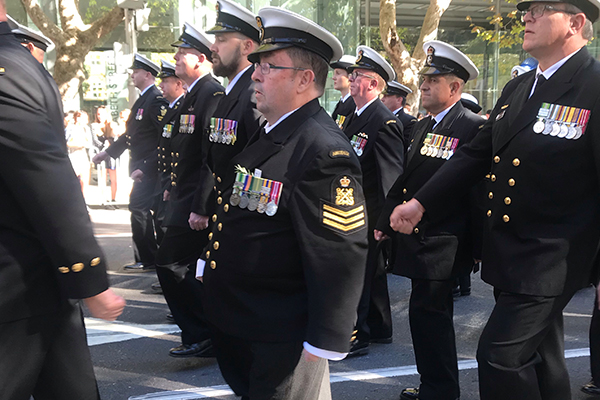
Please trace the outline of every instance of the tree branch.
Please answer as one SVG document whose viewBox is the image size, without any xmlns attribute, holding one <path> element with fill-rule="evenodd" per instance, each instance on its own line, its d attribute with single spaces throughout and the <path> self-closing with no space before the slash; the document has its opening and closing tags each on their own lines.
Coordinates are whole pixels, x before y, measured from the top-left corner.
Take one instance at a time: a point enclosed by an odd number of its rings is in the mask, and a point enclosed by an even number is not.
<svg viewBox="0 0 600 400">
<path fill-rule="evenodd" d="M 88 29 L 81 33 L 80 38 L 82 43 L 91 50 L 99 39 L 100 39 L 109 33 L 120 24 L 124 17 L 124 10 L 117 6 L 91 24 Z"/>
<path fill-rule="evenodd" d="M 77 31 L 82 31 L 86 29 L 86 26 L 83 21 L 80 14 L 75 0 L 59 0 L 59 13 L 61 20 L 62 27 L 63 31 L 68 33 L 72 35 L 75 35 Z"/>
<path fill-rule="evenodd" d="M 441 17 L 450 5 L 451 0 L 430 0 L 430 4 L 427 10 L 422 27 L 420 36 L 413 52 L 413 59 L 420 61 L 418 65 L 414 66 L 420 69 L 425 59 L 425 53 L 423 49 L 423 43 L 435 39 L 437 34 Z"/>
<path fill-rule="evenodd" d="M 40 7 L 36 0 L 21 0 L 22 3 L 27 13 L 34 23 L 40 30 L 42 33 L 56 43 L 63 41 L 65 36 L 62 30 L 48 18 Z"/>
</svg>

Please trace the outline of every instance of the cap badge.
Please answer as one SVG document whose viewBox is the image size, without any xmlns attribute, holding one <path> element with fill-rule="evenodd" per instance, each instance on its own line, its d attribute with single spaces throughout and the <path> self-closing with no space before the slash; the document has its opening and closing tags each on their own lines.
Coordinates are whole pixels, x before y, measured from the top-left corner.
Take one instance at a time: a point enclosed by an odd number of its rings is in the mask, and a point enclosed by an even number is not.
<svg viewBox="0 0 600 400">
<path fill-rule="evenodd" d="M 357 64 L 361 61 L 363 54 L 363 50 L 361 50 L 358 52 L 358 56 L 355 62 Z"/>
<path fill-rule="evenodd" d="M 216 13 L 217 15 L 216 14 L 216 19 L 218 20 L 220 16 L 219 13 L 220 15 L 220 4 L 217 2 L 215 6 Z"/>
<path fill-rule="evenodd" d="M 260 32 L 260 36 L 259 40 L 262 42 L 264 38 L 265 32 L 261 17 L 257 15 L 256 19 L 258 28 L 259 28 Z"/>
<path fill-rule="evenodd" d="M 435 53 L 435 50 L 433 46 L 429 46 L 427 50 L 426 64 L 431 65 L 433 62 L 433 57 Z"/>
</svg>

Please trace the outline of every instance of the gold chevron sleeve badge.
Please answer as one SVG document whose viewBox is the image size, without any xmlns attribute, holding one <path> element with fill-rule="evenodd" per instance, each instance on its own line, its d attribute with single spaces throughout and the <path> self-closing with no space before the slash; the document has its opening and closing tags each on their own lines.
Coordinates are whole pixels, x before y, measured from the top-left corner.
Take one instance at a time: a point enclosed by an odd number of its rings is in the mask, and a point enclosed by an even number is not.
<svg viewBox="0 0 600 400">
<path fill-rule="evenodd" d="M 338 233 L 345 234 L 350 234 L 366 227 L 366 211 L 364 203 L 358 204 L 351 207 L 345 206 L 338 206 L 322 200 L 321 203 L 321 223 L 326 227 Z"/>
</svg>

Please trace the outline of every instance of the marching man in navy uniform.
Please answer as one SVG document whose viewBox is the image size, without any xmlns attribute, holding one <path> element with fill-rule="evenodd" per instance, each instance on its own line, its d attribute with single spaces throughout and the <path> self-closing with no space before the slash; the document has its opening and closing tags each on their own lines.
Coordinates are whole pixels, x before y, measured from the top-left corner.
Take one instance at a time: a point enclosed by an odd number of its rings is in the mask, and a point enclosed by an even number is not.
<svg viewBox="0 0 600 400">
<path fill-rule="evenodd" d="M 477 196 L 482 192 L 475 189 L 468 193 L 440 220 L 423 220 L 410 236 L 402 235 L 395 237 L 397 246 L 394 273 L 411 278 L 412 288 L 409 309 L 409 318 L 417 369 L 421 376 L 420 388 L 403 389 L 400 399 L 405 400 L 457 400 L 460 396 L 457 359 L 453 321 L 453 300 L 452 291 L 456 277 L 470 272 L 475 258 L 480 259 L 480 249 L 474 247 L 481 242 L 472 236 L 481 237 L 484 212 L 476 208 Z M 461 92 L 466 82 L 478 77 L 478 70 L 468 57 L 452 46 L 439 41 L 429 41 L 422 46 L 428 55 L 425 67 L 421 72 L 423 79 L 420 89 L 423 107 L 431 115 L 416 123 L 413 129 L 414 137 L 407 153 L 405 172 L 397 180 L 388 195 L 375 231 L 375 239 L 382 240 L 386 234 L 391 237 L 397 236 L 389 225 L 389 217 L 395 207 L 411 198 L 445 162 L 452 157 L 456 150 L 473 139 L 485 121 L 461 104 Z M 472 214 L 477 215 L 477 210 L 481 211 L 477 222 L 473 221 Z"/>
<path fill-rule="evenodd" d="M 598 269 L 594 262 L 600 241 L 600 63 L 589 54 L 586 45 L 593 35 L 592 22 L 598 19 L 600 3 L 596 0 L 571 0 L 562 2 L 525 1 L 518 4 L 525 26 L 523 49 L 540 61 L 537 69 L 518 76 L 507 83 L 487 123 L 471 142 L 459 150 L 407 203 L 396 207 L 389 220 L 392 229 L 411 235 L 423 217 L 432 220 L 443 218 L 474 184 L 490 174 L 486 198 L 487 218 L 483 244 L 482 279 L 494 286 L 496 303 L 480 339 L 477 354 L 481 399 L 548 400 L 567 400 L 571 398 L 569 378 L 564 357 L 563 309 L 577 290 L 589 284 L 591 275 Z"/>
<path fill-rule="evenodd" d="M 209 244 L 198 264 L 197 274 L 204 279 L 207 299 L 206 314 L 215 329 L 214 340 L 220 369 L 227 382 L 241 399 L 331 399 L 327 359 L 342 359 L 348 351 L 363 281 L 366 250 L 366 228 L 365 203 L 361 188 L 360 165 L 347 140 L 331 118 L 318 103 L 327 81 L 328 64 L 343 54 L 342 45 L 331 33 L 304 17 L 279 8 L 265 7 L 259 11 L 259 26 L 262 31 L 261 46 L 248 58 L 256 65 L 253 75 L 258 109 L 269 122 L 230 163 L 227 173 L 217 185 L 224 199 L 213 216 Z"/>
<path fill-rule="evenodd" d="M 139 54 L 135 54 L 132 69 L 131 78 L 135 86 L 141 91 L 140 96 L 131 108 L 131 113 L 126 125 L 126 132 L 104 151 L 94 156 L 92 161 L 97 164 L 110 157 L 117 159 L 126 149 L 130 150 L 129 173 L 134 182 L 130 196 L 129 209 L 131 213 L 131 224 L 135 263 L 125 266 L 125 270 L 134 272 L 151 270 L 155 269 L 157 245 L 152 209 L 155 204 L 157 173 L 156 165 L 157 161 L 157 154 L 156 149 L 163 120 L 168 108 L 168 104 L 155 84 L 155 79 L 160 72 L 160 67 L 145 57 Z"/>
<path fill-rule="evenodd" d="M 358 46 L 356 62 L 348 68 L 350 72 L 350 92 L 356 104 L 356 110 L 345 121 L 343 129 L 361 163 L 363 182 L 369 225 L 369 248 L 363 294 L 358 308 L 357 333 L 352 345 L 351 356 L 368 354 L 370 342 L 383 343 L 392 343 L 392 324 L 386 272 L 380 247 L 372 234 L 385 201 L 385 197 L 395 181 L 402 172 L 404 163 L 403 126 L 397 118 L 380 100 L 379 96 L 388 81 L 395 79 L 396 74 L 391 65 L 376 51 L 366 46 Z"/>
<path fill-rule="evenodd" d="M 164 224 L 167 230 L 157 256 L 157 272 L 163 293 L 171 311 L 175 321 L 181 329 L 182 344 L 170 350 L 169 355 L 175 357 L 209 357 L 213 355 L 209 329 L 204 317 L 202 299 L 202 284 L 195 279 L 195 264 L 208 240 L 207 220 L 204 225 L 191 217 L 198 204 L 203 204 L 198 198 L 197 194 L 203 184 L 213 187 L 212 178 L 203 180 L 202 168 L 206 168 L 204 161 L 206 138 L 210 124 L 211 117 L 224 93 L 224 89 L 211 74 L 212 67 L 210 47 L 212 43 L 207 37 L 190 24 L 186 22 L 179 40 L 171 45 L 178 48 L 175 58 L 175 73 L 187 86 L 187 92 L 175 118 L 170 141 L 170 152 L 172 167 L 169 199 Z"/>
<path fill-rule="evenodd" d="M 7 15 L 9 27 L 10 26 L 15 37 L 22 45 L 28 49 L 33 56 L 38 62 L 43 63 L 46 52 L 54 45 L 52 41 L 41 33 L 33 30 L 16 22 L 16 21 Z"/>
<path fill-rule="evenodd" d="M 407 95 L 412 93 L 412 90 L 406 86 L 394 80 L 387 82 L 386 90 L 382 93 L 383 95 L 381 99 L 382 103 L 403 123 L 403 133 L 405 149 L 408 147 L 410 140 L 412 127 L 418 121 L 415 117 L 405 112 L 404 107 Z"/>
<path fill-rule="evenodd" d="M 0 159 L 2 163 L 0 185 L 0 205 L 4 211 L 0 215 L 0 368 L 0 391 L 2 399 L 30 399 L 32 395 L 37 399 L 100 399 L 91 359 L 87 344 L 84 324 L 79 300 L 83 299 L 93 317 L 114 320 L 120 315 L 126 303 L 109 288 L 105 259 L 95 238 L 80 187 L 68 157 L 64 133 L 62 105 L 56 85 L 47 72 L 13 34 L 7 22 L 5 1 L 0 0 L 0 102 L 2 111 L 0 115 Z"/>
<path fill-rule="evenodd" d="M 336 105 L 332 114 L 332 117 L 341 129 L 346 118 L 355 111 L 356 107 L 354 100 L 350 93 L 350 87 L 349 74 L 347 69 L 354 64 L 356 57 L 351 55 L 344 55 L 337 61 L 330 64 L 330 67 L 334 69 L 332 80 L 334 84 L 334 89 L 340 91 L 341 97 Z"/>
<path fill-rule="evenodd" d="M 157 239 L 159 247 L 167 228 L 164 225 L 164 220 L 166 209 L 166 205 L 170 196 L 171 178 L 170 172 L 172 172 L 170 150 L 170 141 L 173 129 L 178 113 L 179 107 L 182 103 L 185 92 L 184 83 L 176 74 L 175 69 L 175 65 L 164 60 L 161 60 L 161 72 L 158 76 L 161 80 L 159 85 L 164 97 L 169 103 L 169 107 L 163 119 L 163 127 L 160 133 L 158 148 L 158 173 L 159 177 L 157 181 L 158 188 L 157 205 L 155 209 L 156 216 L 155 216 Z"/>
<path fill-rule="evenodd" d="M 213 71 L 217 76 L 227 77 L 229 82 L 222 99 L 212 118 L 206 146 L 208 168 L 202 171 L 209 174 L 208 178 L 213 184 L 203 186 L 202 203 L 196 213 L 207 217 L 214 213 L 215 201 L 222 202 L 221 192 L 216 192 L 215 186 L 226 173 L 230 160 L 244 148 L 251 136 L 257 132 L 262 122 L 262 115 L 256 108 L 256 101 L 253 82 L 251 78 L 253 71 L 252 65 L 247 57 L 258 47 L 260 32 L 256 22 L 256 16 L 236 3 L 226 0 L 218 0 L 217 5 L 217 18 L 216 25 L 205 33 L 215 35 L 215 40 L 210 49 L 212 53 Z"/>
</svg>

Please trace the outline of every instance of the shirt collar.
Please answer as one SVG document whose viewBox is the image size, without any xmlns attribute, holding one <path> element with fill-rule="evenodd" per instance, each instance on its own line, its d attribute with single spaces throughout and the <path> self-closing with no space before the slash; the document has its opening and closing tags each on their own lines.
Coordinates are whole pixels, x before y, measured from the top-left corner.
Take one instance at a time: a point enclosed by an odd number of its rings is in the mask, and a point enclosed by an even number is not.
<svg viewBox="0 0 600 400">
<path fill-rule="evenodd" d="M 341 97 L 340 100 L 343 103 L 345 103 L 347 99 L 351 96 L 350 92 L 348 92 L 345 96 Z"/>
<path fill-rule="evenodd" d="M 372 104 L 374 101 L 378 99 L 378 97 L 376 96 L 370 101 L 366 103 L 363 107 L 359 109 L 357 108 L 355 112 L 357 116 L 360 116 L 368 106 Z"/>
<path fill-rule="evenodd" d="M 154 84 L 151 84 L 142 91 L 141 90 L 140 97 L 144 95 L 153 85 L 154 87 Z"/>
<path fill-rule="evenodd" d="M 208 74 L 206 73 L 204 74 L 203 74 L 199 77 L 190 85 L 188 87 L 187 91 L 188 93 L 192 91 L 193 87 L 197 84 L 197 82 L 205 76 Z"/>
<path fill-rule="evenodd" d="M 240 78 L 252 65 L 250 65 L 241 71 L 230 81 L 225 90 L 225 94 L 227 95 L 230 93 L 234 86 Z"/>
<path fill-rule="evenodd" d="M 394 116 L 395 115 L 401 110 L 402 110 L 403 107 L 401 107 L 393 111 Z"/>
<path fill-rule="evenodd" d="M 175 104 L 176 104 L 178 100 L 182 98 L 184 96 L 183 94 L 181 95 L 171 103 L 169 104 L 169 108 L 173 108 Z"/>
<path fill-rule="evenodd" d="M 280 123 L 300 108 L 301 107 L 299 107 L 285 114 L 281 117 L 273 124 L 267 123 L 264 128 L 267 134 L 272 130 Z"/>
<path fill-rule="evenodd" d="M 556 63 L 542 72 L 539 65 L 538 66 L 536 70 L 536 79 L 537 81 L 537 77 L 540 73 L 543 74 L 547 81 L 548 80 L 549 80 L 554 73 L 563 65 L 574 55 L 580 50 L 580 49 L 568 55 L 564 58 L 560 60 Z"/>
<path fill-rule="evenodd" d="M 449 107 L 438 114 L 434 117 L 435 122 L 432 128 L 433 129 L 439 124 L 448 113 L 458 102 L 456 102 Z"/>
</svg>

